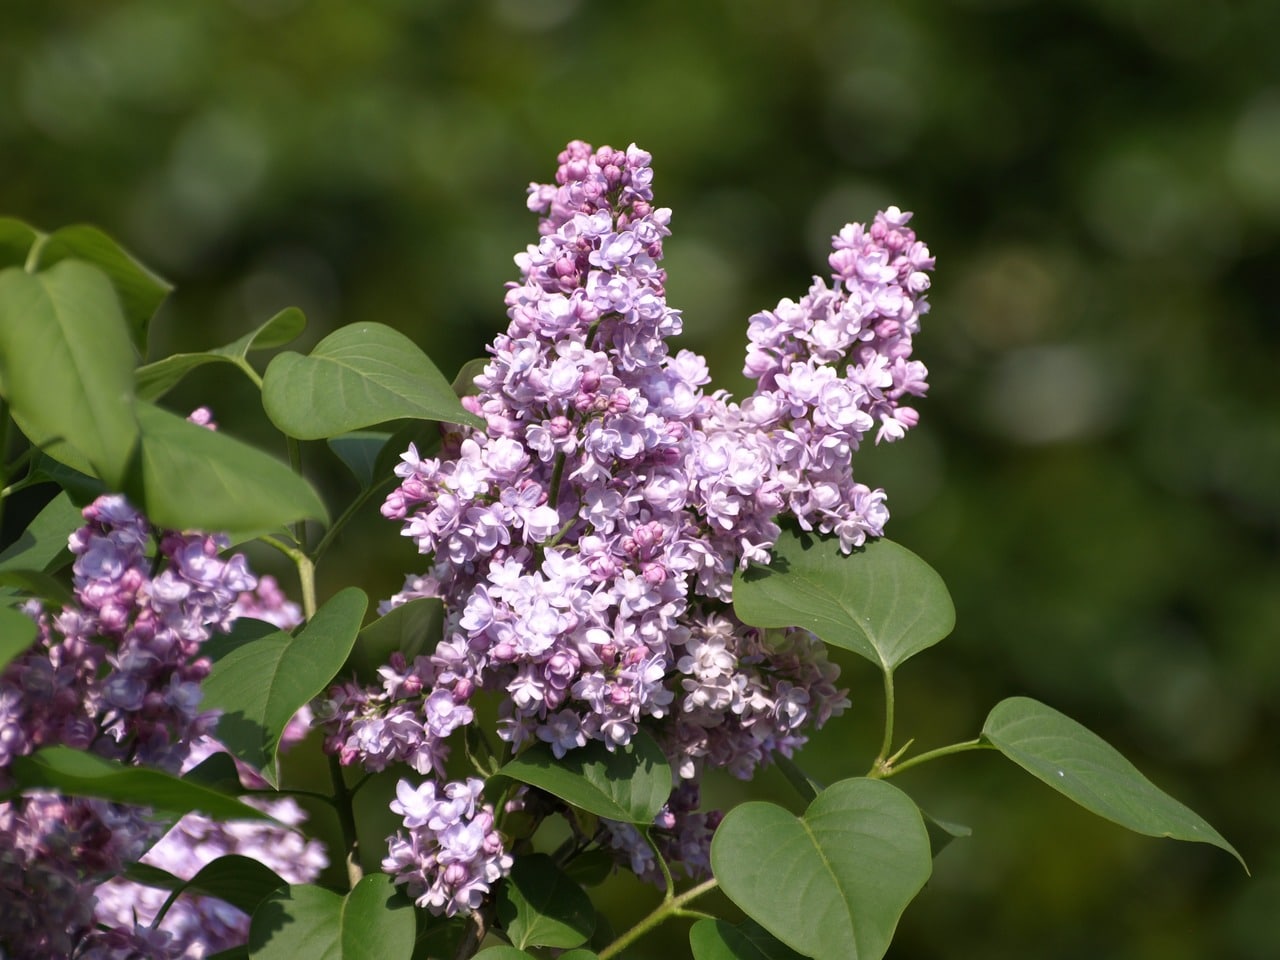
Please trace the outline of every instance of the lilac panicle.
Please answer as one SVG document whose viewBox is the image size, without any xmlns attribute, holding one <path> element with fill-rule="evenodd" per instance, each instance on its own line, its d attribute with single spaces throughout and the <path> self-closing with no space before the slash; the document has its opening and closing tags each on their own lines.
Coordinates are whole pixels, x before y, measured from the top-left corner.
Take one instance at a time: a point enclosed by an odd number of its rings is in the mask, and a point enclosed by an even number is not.
<svg viewBox="0 0 1280 960">
<path fill-rule="evenodd" d="M 299 613 L 269 578 L 256 579 L 242 556 L 222 557 L 227 539 L 198 533 L 153 532 L 145 517 L 118 495 L 103 495 L 84 509 L 85 524 L 71 535 L 74 602 L 54 613 L 31 601 L 25 608 L 38 624 L 37 642 L 0 671 L 0 787 L 9 786 L 12 760 L 46 746 L 64 745 L 178 774 L 196 761 L 195 744 L 208 742 L 216 716 L 200 709 L 200 684 L 210 669 L 200 645 L 241 616 L 257 616 L 287 627 L 297 623 Z M 245 941 L 247 916 L 219 926 L 215 916 L 231 909 L 215 901 L 179 901 L 159 931 L 145 927 L 167 894 L 111 878 L 142 856 L 186 878 L 219 852 L 241 852 L 262 858 L 294 851 L 293 879 L 311 880 L 323 864 L 323 852 L 287 828 L 256 823 L 219 825 L 191 816 L 153 848 L 165 830 L 143 808 L 30 790 L 0 805 L 0 954 L 16 958 L 195 958 Z M 270 811 L 285 823 L 296 823 L 301 811 L 273 805 Z"/>
<path fill-rule="evenodd" d="M 429 656 L 391 659 L 377 684 L 334 687 L 326 704 L 327 746 L 345 761 L 376 770 L 399 761 L 442 781 L 450 734 L 473 719 L 472 699 L 482 690 L 500 698 L 500 736 L 516 748 L 540 742 L 558 758 L 595 740 L 612 750 L 626 747 L 642 727 L 659 740 L 672 762 L 678 787 L 654 830 L 666 855 L 701 873 L 714 815 L 697 813 L 697 785 L 708 764 L 747 778 L 776 751 L 788 754 L 848 703 L 822 645 L 805 631 L 764 632 L 739 622 L 730 611 L 733 572 L 751 562 L 768 563 L 782 518 L 837 537 L 846 552 L 884 531 L 885 495 L 853 480 L 853 455 L 871 430 L 877 442 L 898 440 L 918 419 L 906 398 L 924 394 L 927 371 L 909 355 L 926 303 L 931 257 L 896 207 L 879 213 L 871 225 L 849 224 L 833 240 L 830 282 L 816 278 L 807 295 L 750 318 L 746 370 L 757 386 L 742 402 L 706 389 L 711 377 L 702 356 L 670 346 L 684 320 L 666 301 L 662 243 L 670 233 L 671 211 L 654 204 L 650 155 L 633 145 L 623 151 L 574 141 L 561 153 L 553 183 L 530 185 L 527 206 L 540 216 L 538 241 L 515 258 L 522 278 L 506 287 L 508 327 L 489 347 L 491 356 L 463 405 L 485 419 L 486 428 L 450 430 L 433 458 L 410 446 L 395 471 L 401 482 L 381 508 L 430 561 L 384 608 L 418 597 L 440 597 L 447 611 L 443 638 Z M 642 875 L 656 875 L 634 828 L 614 824 L 605 840 Z M 410 837 L 396 837 L 387 869 L 406 879 L 422 851 Z M 429 856 L 414 889 L 431 889 Z"/>
</svg>

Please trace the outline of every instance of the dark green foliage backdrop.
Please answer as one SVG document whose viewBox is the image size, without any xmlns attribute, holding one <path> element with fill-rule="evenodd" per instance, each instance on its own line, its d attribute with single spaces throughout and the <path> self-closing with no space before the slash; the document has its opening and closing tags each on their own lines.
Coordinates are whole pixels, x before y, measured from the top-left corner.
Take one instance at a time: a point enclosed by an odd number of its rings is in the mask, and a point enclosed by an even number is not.
<svg viewBox="0 0 1280 960">
<path fill-rule="evenodd" d="M 1260 958 L 1278 956 L 1280 732 L 1280 321 L 1269 286 L 1280 273 L 1280 6 L 1269 0 L 1095 0 L 866 3 L 742 0 L 610 4 L 573 0 L 205 0 L 8 4 L 0 31 L 0 208 L 45 228 L 91 220 L 118 237 L 179 285 L 155 333 L 156 354 L 225 343 L 287 304 L 306 310 L 311 343 L 342 321 L 379 320 L 410 334 L 451 374 L 503 325 L 502 286 L 535 225 L 522 203 L 527 182 L 547 177 L 566 139 L 641 145 L 654 152 L 660 201 L 676 211 L 667 262 L 672 303 L 685 309 L 688 346 L 707 353 L 720 385 L 736 390 L 746 316 L 805 290 L 832 232 L 890 202 L 908 208 L 939 259 L 933 310 L 917 348 L 933 379 L 920 430 L 899 446 L 863 453 L 863 479 L 889 489 L 893 535 L 939 568 L 957 600 L 957 634 L 900 676 L 900 730 L 926 748 L 976 733 L 989 706 L 1007 693 L 1034 695 L 1085 722 L 1217 826 L 1252 864 L 1252 880 L 1216 850 L 1143 840 L 1091 819 L 992 756 L 957 757 L 902 779 L 933 813 L 976 828 L 940 858 L 932 884 L 906 914 L 894 957 Z M 344 539 L 348 570 L 329 568 L 325 593 L 352 582 L 385 597 L 419 561 L 374 511 Z M 832 776 L 863 771 L 878 739 L 878 683 L 851 658 L 845 661 L 861 723 L 814 746 Z M 225 430 L 255 439 L 250 394 L 231 373 L 210 368 L 173 395 L 176 405 L 211 404 Z M 310 464 L 335 497 L 351 494 L 334 462 Z"/>
</svg>

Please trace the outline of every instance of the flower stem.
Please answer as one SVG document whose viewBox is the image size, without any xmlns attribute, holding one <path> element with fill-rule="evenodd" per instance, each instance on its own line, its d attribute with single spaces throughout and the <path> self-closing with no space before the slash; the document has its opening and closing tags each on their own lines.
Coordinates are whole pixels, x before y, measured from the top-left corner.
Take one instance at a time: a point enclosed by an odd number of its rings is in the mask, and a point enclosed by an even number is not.
<svg viewBox="0 0 1280 960">
<path fill-rule="evenodd" d="M 711 878 L 679 895 L 673 896 L 669 893 L 652 912 L 598 953 L 599 960 L 608 960 L 671 917 L 695 914 L 703 916 L 696 911 L 684 911 L 683 906 L 715 888 L 719 884 L 715 878 Z"/>
<path fill-rule="evenodd" d="M 887 771 L 889 766 L 889 759 L 893 740 L 895 717 L 895 696 L 893 672 L 892 668 L 886 666 L 883 671 L 885 706 L 885 717 L 884 734 L 880 750 L 873 764 L 868 776 L 874 776 L 877 771 Z"/>
<path fill-rule="evenodd" d="M 892 761 L 881 766 L 877 766 L 867 776 L 874 779 L 882 779 L 890 777 L 912 767 L 949 755 L 976 750 L 995 749 L 993 745 L 985 742 L 979 737 L 972 740 L 949 745 L 925 752 L 895 765 Z"/>
<path fill-rule="evenodd" d="M 363 876 L 363 872 L 359 862 L 359 846 L 357 829 L 354 816 L 351 793 L 347 788 L 341 763 L 336 755 L 330 754 L 328 758 L 331 777 L 334 787 L 334 807 L 337 813 L 341 828 L 346 852 L 346 863 L 349 885 L 352 890 Z"/>
<path fill-rule="evenodd" d="M 260 537 L 261 541 L 283 553 L 293 561 L 298 572 L 303 606 L 304 619 L 308 621 L 313 617 L 317 609 L 315 583 L 315 569 L 313 561 L 299 548 L 291 545 L 273 536 L 267 535 Z"/>
</svg>

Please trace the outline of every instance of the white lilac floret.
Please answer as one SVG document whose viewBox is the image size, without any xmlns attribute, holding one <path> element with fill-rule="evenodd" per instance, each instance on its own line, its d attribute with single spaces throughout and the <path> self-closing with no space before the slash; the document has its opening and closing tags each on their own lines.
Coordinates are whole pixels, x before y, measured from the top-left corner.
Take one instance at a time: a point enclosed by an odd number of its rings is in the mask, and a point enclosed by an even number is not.
<svg viewBox="0 0 1280 960">
<path fill-rule="evenodd" d="M 879 214 L 870 227 L 849 224 L 834 239 L 831 283 L 816 278 L 807 296 L 751 318 L 746 370 L 758 386 L 742 403 L 705 388 L 711 378 L 703 357 L 668 345 L 683 327 L 680 312 L 667 305 L 662 255 L 672 212 L 653 203 L 651 157 L 634 145 L 624 151 L 573 142 L 560 155 L 554 183 L 530 185 L 528 207 L 540 215 L 540 240 L 515 258 L 523 279 L 507 288 L 508 328 L 489 346 L 491 357 L 463 404 L 486 420 L 486 429 L 447 432 L 438 457 L 410 448 L 395 471 L 401 482 L 382 507 L 431 562 L 388 605 L 426 596 L 442 598 L 447 613 L 443 639 L 430 655 L 389 663 L 378 686 L 346 684 L 331 691 L 328 748 L 373 770 L 404 761 L 425 776 L 442 777 L 451 733 L 472 720 L 471 701 L 482 690 L 499 695 L 501 736 L 515 748 L 540 740 L 558 757 L 596 740 L 611 750 L 625 748 L 643 727 L 656 737 L 671 759 L 679 787 L 657 825 L 666 853 L 695 871 L 704 868 L 709 815 L 696 813 L 698 781 L 708 762 L 747 778 L 777 750 L 787 755 L 847 702 L 820 643 L 800 630 L 769 636 L 734 619 L 729 606 L 733 573 L 750 562 L 767 563 L 782 519 L 837 536 L 846 552 L 884 531 L 885 494 L 853 480 L 852 457 L 866 434 L 895 441 L 917 422 L 903 399 L 925 391 L 925 368 L 909 359 L 933 262 L 896 207 Z M 605 838 L 626 857 L 647 857 L 620 825 Z M 406 841 L 398 840 L 397 872 L 405 874 Z"/>
<path fill-rule="evenodd" d="M 242 556 L 222 557 L 227 538 L 152 530 L 145 517 L 120 496 L 106 494 L 84 509 L 86 524 L 72 534 L 74 602 L 56 612 L 27 605 L 39 628 L 37 643 L 0 671 L 0 786 L 8 785 L 12 760 L 45 746 L 64 745 L 176 773 L 198 760 L 196 744 L 207 743 L 216 716 L 200 709 L 200 683 L 210 670 L 200 645 L 240 616 L 256 616 L 286 626 L 297 622 L 298 613 L 269 578 L 256 579 Z M 146 929 L 165 894 L 121 881 L 101 885 L 146 853 L 151 862 L 186 878 L 220 851 L 258 856 L 290 850 L 298 854 L 290 879 L 311 880 L 323 865 L 323 853 L 284 827 L 260 823 L 216 825 L 201 817 L 190 816 L 148 853 L 164 830 L 145 809 L 85 798 L 65 797 L 46 791 L 30 791 L 0 804 L 0 944 L 12 958 L 195 958 L 244 942 L 248 918 L 213 900 L 178 902 L 160 931 Z M 271 812 L 286 823 L 299 811 L 273 805 Z"/>
</svg>

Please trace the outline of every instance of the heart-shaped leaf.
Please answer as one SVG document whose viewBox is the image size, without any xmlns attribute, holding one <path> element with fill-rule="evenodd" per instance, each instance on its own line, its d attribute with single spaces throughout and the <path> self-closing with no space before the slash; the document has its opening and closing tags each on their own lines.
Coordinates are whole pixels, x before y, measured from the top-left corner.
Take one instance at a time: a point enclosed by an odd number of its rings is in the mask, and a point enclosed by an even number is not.
<svg viewBox="0 0 1280 960">
<path fill-rule="evenodd" d="M 50 746 L 26 756 L 15 758 L 10 770 L 19 789 L 48 788 L 69 795 L 95 797 L 116 802 L 148 807 L 163 812 L 179 815 L 199 811 L 220 820 L 256 820 L 271 819 L 267 814 L 202 785 L 175 777 L 152 768 L 122 765 L 93 754 L 62 746 Z"/>
<path fill-rule="evenodd" d="M 0 272 L 0 374 L 14 420 L 34 445 L 75 469 L 101 477 L 107 485 L 118 489 L 138 438 L 138 427 L 131 404 L 135 352 L 111 283 L 99 269 L 78 261 L 67 261 L 36 275 L 12 267 Z"/>
<path fill-rule="evenodd" d="M 261 771 L 270 784 L 276 785 L 275 754 L 283 729 L 297 710 L 324 689 L 348 657 L 367 606 L 367 596 L 359 589 L 350 586 L 327 601 L 295 638 L 280 630 L 236 647 L 216 661 L 203 685 L 204 693 L 203 708 L 222 710 L 216 735 L 233 755 Z"/>
<path fill-rule="evenodd" d="M 1245 867 L 1244 859 L 1212 826 L 1180 802 L 1161 791 L 1114 748 L 1080 724 L 1052 708 L 1030 698 L 1016 697 L 1001 701 L 989 712 L 981 737 L 1021 767 L 1089 811 L 1140 834 L 1211 844 L 1231 854 Z"/>
<path fill-rule="evenodd" d="M 190 371 L 209 363 L 225 362 L 242 368 L 256 376 L 246 363 L 249 352 L 280 346 L 295 339 L 306 326 L 305 315 L 297 308 L 291 307 L 280 311 L 257 328 L 228 344 L 203 352 L 174 354 L 138 368 L 135 373 L 135 385 L 138 396 L 145 400 L 154 401 L 170 390 Z"/>
<path fill-rule="evenodd" d="M 413 954 L 416 927 L 413 910 L 407 900 L 395 893 L 391 879 L 384 874 L 373 874 L 363 877 L 345 898 L 315 885 L 294 885 L 273 894 L 252 915 L 247 954 L 254 960 L 406 960 Z"/>
<path fill-rule="evenodd" d="M 697 922 L 690 928 L 689 937 L 693 960 L 806 960 L 802 956 L 780 942 L 757 924 L 749 920 L 738 926 L 734 926 L 722 920 L 705 919 Z"/>
<path fill-rule="evenodd" d="M 257 449 L 220 432 L 210 431 L 151 404 L 139 403 L 135 406 L 142 434 L 139 456 L 131 469 L 124 489 L 130 499 L 158 526 L 175 529 L 196 529 L 227 532 L 234 539 L 248 538 L 307 517 L 327 523 L 327 510 L 312 487 L 283 463 Z"/>
<path fill-rule="evenodd" d="M 530 954 L 514 946 L 502 945 L 496 945 L 484 949 L 475 955 L 473 960 L 538 960 Z"/>
<path fill-rule="evenodd" d="M 143 265 L 108 235 L 95 227 L 87 225 L 74 225 L 60 229 L 48 236 L 38 251 L 39 266 L 43 269 L 63 261 L 73 259 L 91 263 L 106 275 L 114 289 L 124 313 L 134 342 L 140 352 L 145 352 L 150 321 L 172 288 L 169 283 Z"/>
<path fill-rule="evenodd" d="M 588 940 L 595 928 L 595 910 L 588 895 L 556 866 L 549 856 L 534 854 L 517 858 L 497 897 L 496 914 L 508 937 L 516 947 L 541 946 L 566 948 L 579 946 Z"/>
<path fill-rule="evenodd" d="M 906 794 L 884 781 L 856 778 L 838 782 L 820 793 L 799 819 L 780 806 L 762 802 L 748 802 L 729 811 L 717 830 L 710 849 L 713 871 L 724 893 L 755 921 L 788 946 L 815 960 L 872 960 L 886 953 L 901 915 L 932 873 L 929 839 L 918 808 Z"/>
<path fill-rule="evenodd" d="M 824 538 L 784 529 L 772 551 L 773 559 L 771 566 L 753 566 L 734 575 L 733 608 L 742 621 L 759 627 L 805 627 L 829 644 L 853 651 L 888 671 L 947 636 L 954 627 L 954 606 L 940 576 L 914 553 L 887 539 L 871 540 L 848 556 L 841 552 L 837 537 Z"/>
<path fill-rule="evenodd" d="M 391 420 L 405 418 L 433 420 L 483 427 L 484 421 L 464 410 L 444 377 L 426 355 L 411 340 L 390 327 L 375 322 L 346 325 L 320 341 L 307 357 L 291 351 L 277 355 L 268 366 L 263 382 L 263 404 L 269 418 L 285 434 L 300 439 L 318 439 L 331 437 Z"/>
<path fill-rule="evenodd" d="M 671 773 L 662 750 L 653 739 L 641 731 L 634 735 L 629 745 L 611 752 L 600 741 L 593 741 L 557 760 L 548 744 L 539 743 L 526 750 L 501 768 L 499 774 L 544 790 L 574 806 L 609 819 L 644 825 L 650 824 L 666 802 L 672 789 Z"/>
</svg>

